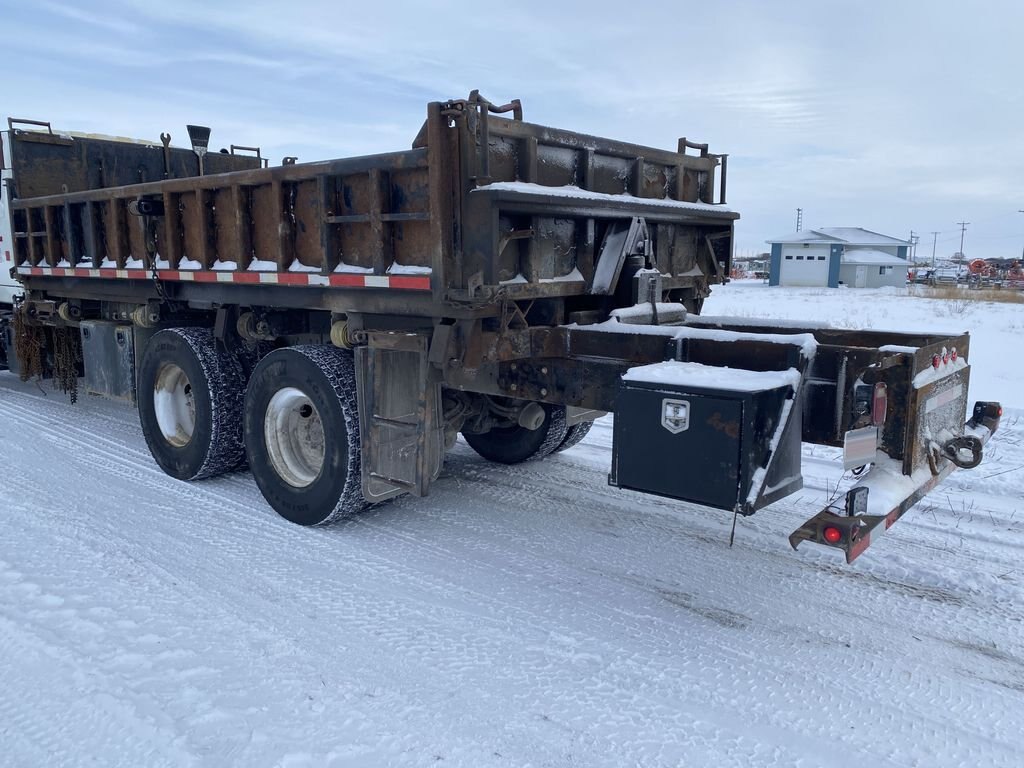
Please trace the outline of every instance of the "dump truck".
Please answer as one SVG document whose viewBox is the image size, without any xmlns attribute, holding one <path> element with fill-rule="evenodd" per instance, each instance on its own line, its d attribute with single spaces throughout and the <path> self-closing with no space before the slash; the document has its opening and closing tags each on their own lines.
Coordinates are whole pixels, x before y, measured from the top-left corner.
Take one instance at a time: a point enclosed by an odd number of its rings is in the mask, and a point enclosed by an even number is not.
<svg viewBox="0 0 1024 768">
<path fill-rule="evenodd" d="M 167 133 L 158 144 L 55 132 L 48 123 L 10 119 L 3 144 L 10 278 L 2 322 L 6 366 L 23 377 L 52 377 L 63 391 L 118 398 L 137 407 L 142 433 L 157 466 L 187 482 L 248 468 L 270 508 L 301 526 L 329 523 L 402 494 L 427 495 L 458 435 L 485 460 L 512 464 L 543 459 L 578 444 L 598 417 L 615 414 L 609 484 L 741 515 L 752 514 L 802 488 L 801 444 L 837 446 L 856 481 L 789 537 L 794 548 L 805 540 L 840 550 L 851 562 L 951 471 L 977 466 L 1002 414 L 998 402 L 968 403 L 970 337 L 841 329 L 701 315 L 704 299 L 730 275 L 736 213 L 726 205 L 727 156 L 683 137 L 673 152 L 526 122 L 519 100 L 499 106 L 474 91 L 467 99 L 432 102 L 409 150 L 302 164 L 290 157 L 272 168 L 255 147 L 209 150 L 210 129 L 189 125 L 191 148 L 172 147 Z"/>
</svg>

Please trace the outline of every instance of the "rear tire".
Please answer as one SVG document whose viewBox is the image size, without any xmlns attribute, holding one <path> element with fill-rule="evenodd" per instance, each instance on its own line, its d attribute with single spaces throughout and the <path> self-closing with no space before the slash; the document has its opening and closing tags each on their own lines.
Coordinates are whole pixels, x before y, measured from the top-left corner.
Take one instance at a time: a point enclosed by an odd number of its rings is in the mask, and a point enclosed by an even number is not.
<svg viewBox="0 0 1024 768">
<path fill-rule="evenodd" d="M 583 440 L 589 432 L 594 423 L 590 421 L 580 422 L 571 426 L 567 430 L 566 435 L 562 442 L 555 450 L 555 452 L 561 452 L 569 449 L 573 447 Z"/>
<path fill-rule="evenodd" d="M 245 375 L 239 362 L 235 357 L 219 348 L 211 330 L 203 328 L 172 328 L 159 331 L 147 342 L 138 376 L 138 404 L 140 423 L 151 454 L 166 474 L 181 480 L 194 480 L 213 476 L 237 469 L 244 462 L 244 447 L 242 439 L 242 408 L 245 389 Z"/>
<path fill-rule="evenodd" d="M 245 397 L 244 431 L 246 452 L 251 471 L 265 499 L 276 512 L 293 523 L 307 526 L 331 523 L 367 507 L 361 491 L 361 456 L 354 362 L 351 352 L 327 346 L 297 346 L 275 350 L 263 357 L 253 371 Z"/>
<path fill-rule="evenodd" d="M 481 434 L 462 434 L 466 441 L 481 457 L 491 461 L 507 464 L 516 464 L 526 461 L 544 458 L 559 448 L 566 437 L 565 408 L 561 406 L 542 404 L 546 416 L 541 426 L 534 431 L 518 425 L 496 428 Z"/>
</svg>

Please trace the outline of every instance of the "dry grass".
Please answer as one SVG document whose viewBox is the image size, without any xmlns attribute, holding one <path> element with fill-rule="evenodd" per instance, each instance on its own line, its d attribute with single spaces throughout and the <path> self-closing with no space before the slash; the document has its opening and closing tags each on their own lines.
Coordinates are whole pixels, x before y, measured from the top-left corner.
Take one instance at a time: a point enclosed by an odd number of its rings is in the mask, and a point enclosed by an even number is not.
<svg viewBox="0 0 1024 768">
<path fill-rule="evenodd" d="M 917 297 L 943 300 L 951 302 L 991 302 L 1017 304 L 1024 304 L 1024 292 L 1012 289 L 970 289 L 963 285 L 932 286 L 920 285 L 908 286 L 908 294 Z"/>
</svg>

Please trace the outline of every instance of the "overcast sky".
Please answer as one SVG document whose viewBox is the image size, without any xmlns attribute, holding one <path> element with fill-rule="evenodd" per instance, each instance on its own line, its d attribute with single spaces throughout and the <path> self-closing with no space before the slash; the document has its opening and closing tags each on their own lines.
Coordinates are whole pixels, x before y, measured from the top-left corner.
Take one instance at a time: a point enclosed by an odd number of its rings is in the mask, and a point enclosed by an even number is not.
<svg viewBox="0 0 1024 768">
<path fill-rule="evenodd" d="M 170 131 L 174 144 L 187 146 L 185 123 L 212 125 L 211 146 L 260 145 L 271 159 L 294 154 L 302 161 L 407 148 L 418 130 L 428 101 L 462 97 L 475 87 L 496 103 L 522 98 L 526 120 L 671 149 L 680 135 L 710 143 L 713 152 L 729 153 L 729 205 L 740 212 L 736 246 L 741 255 L 765 249 L 764 240 L 795 231 L 797 206 L 804 209 L 804 226 L 859 226 L 899 237 L 921 233 L 918 258 L 931 258 L 934 230 L 939 258 L 959 250 L 960 221 L 968 221 L 964 250 L 968 257 L 1020 257 L 1024 244 L 1024 23 L 1024 2 L 802 2 L 601 2 L 345 2 L 190 0 L 83 2 L 0 0 L 6 75 L 0 88 L 0 114 L 51 121 L 55 127 L 152 139 Z"/>
</svg>

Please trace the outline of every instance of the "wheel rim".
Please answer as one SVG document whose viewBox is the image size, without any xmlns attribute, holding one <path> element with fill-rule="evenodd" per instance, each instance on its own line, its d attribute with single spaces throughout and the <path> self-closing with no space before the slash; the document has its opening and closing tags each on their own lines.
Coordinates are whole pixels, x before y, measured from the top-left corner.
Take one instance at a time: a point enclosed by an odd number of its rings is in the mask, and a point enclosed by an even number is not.
<svg viewBox="0 0 1024 768">
<path fill-rule="evenodd" d="M 183 370 L 173 363 L 167 363 L 160 368 L 155 380 L 153 397 L 156 420 L 163 436 L 173 447 L 183 447 L 191 441 L 195 428 L 195 401 L 191 383 Z"/>
<path fill-rule="evenodd" d="M 271 465 L 281 478 L 294 487 L 303 488 L 314 482 L 320 474 L 324 464 L 325 446 L 323 425 L 319 412 L 305 393 L 295 387 L 286 387 L 275 393 L 268 404 L 264 420 L 264 433 Z"/>
</svg>

